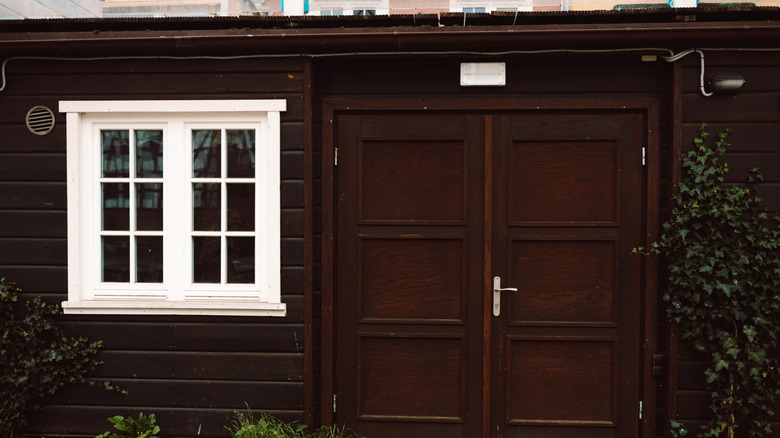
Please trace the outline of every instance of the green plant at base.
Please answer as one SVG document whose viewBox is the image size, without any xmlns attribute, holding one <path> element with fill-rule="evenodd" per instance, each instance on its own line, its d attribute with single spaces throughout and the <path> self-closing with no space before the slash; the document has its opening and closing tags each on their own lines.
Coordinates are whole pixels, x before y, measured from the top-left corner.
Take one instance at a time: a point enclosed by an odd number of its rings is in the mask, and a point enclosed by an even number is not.
<svg viewBox="0 0 780 438">
<path fill-rule="evenodd" d="M 114 428 L 122 432 L 120 433 L 109 431 L 99 435 L 95 438 L 159 438 L 157 434 L 160 432 L 160 427 L 156 425 L 156 418 L 154 414 L 150 414 L 146 417 L 141 411 L 137 419 L 130 417 L 126 417 L 119 415 L 108 418 L 108 421 L 114 424 Z"/>
<path fill-rule="evenodd" d="M 687 174 L 679 184 L 679 191 L 674 195 L 671 219 L 664 223 L 662 236 L 650 250 L 663 256 L 668 270 L 669 286 L 663 298 L 667 303 L 667 317 L 679 325 L 681 338 L 711 361 L 704 375 L 711 394 L 712 419 L 697 436 L 702 437 L 733 437 L 736 429 L 741 428 L 743 435 L 755 438 L 769 436 L 771 432 L 769 417 L 773 415 L 772 406 L 780 392 L 778 368 L 780 357 L 778 339 L 780 323 L 780 241 L 777 227 L 778 217 L 769 219 L 753 186 L 761 177 L 754 167 L 748 180 L 748 187 L 722 184 L 729 167 L 720 161 L 725 152 L 729 131 L 722 132 L 712 146 L 707 141 L 708 135 L 703 126 L 694 148 L 682 162 Z M 681 423 L 674 421 L 672 436 L 685 436 L 687 432 Z"/>
<path fill-rule="evenodd" d="M 340 429 L 336 426 L 322 426 L 316 429 L 311 430 L 305 425 L 287 423 L 277 419 L 272 416 L 267 414 L 262 414 L 257 420 L 248 407 L 246 412 L 235 412 L 232 428 L 225 428 L 231 433 L 231 437 L 236 438 L 358 438 L 353 432 L 345 428 Z"/>
<path fill-rule="evenodd" d="M 0 437 L 13 437 L 14 431 L 28 424 L 28 417 L 35 409 L 39 409 L 43 398 L 54 393 L 67 384 L 88 382 L 85 375 L 102 363 L 94 358 L 102 344 L 79 337 L 69 337 L 56 325 L 55 316 L 60 312 L 58 306 L 45 303 L 40 297 L 36 297 L 22 305 L 19 301 L 19 289 L 0 278 Z M 107 390 L 113 388 L 106 382 Z"/>
</svg>

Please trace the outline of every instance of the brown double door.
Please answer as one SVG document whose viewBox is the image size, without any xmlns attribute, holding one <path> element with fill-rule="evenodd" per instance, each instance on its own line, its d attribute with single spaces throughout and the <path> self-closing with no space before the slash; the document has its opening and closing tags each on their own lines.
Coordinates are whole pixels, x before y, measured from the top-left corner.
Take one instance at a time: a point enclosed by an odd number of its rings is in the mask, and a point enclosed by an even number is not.
<svg viewBox="0 0 780 438">
<path fill-rule="evenodd" d="M 489 114 L 466 114 L 459 112 L 372 112 L 340 114 L 334 122 L 339 155 L 337 170 L 336 321 L 336 419 L 367 438 L 462 437 L 638 437 L 640 355 L 640 264 L 630 249 L 640 243 L 642 220 L 642 178 L 643 116 L 619 111 L 572 110 L 568 111 L 517 111 Z M 518 289 L 494 293 L 494 277 L 500 277 L 501 287 Z"/>
</svg>

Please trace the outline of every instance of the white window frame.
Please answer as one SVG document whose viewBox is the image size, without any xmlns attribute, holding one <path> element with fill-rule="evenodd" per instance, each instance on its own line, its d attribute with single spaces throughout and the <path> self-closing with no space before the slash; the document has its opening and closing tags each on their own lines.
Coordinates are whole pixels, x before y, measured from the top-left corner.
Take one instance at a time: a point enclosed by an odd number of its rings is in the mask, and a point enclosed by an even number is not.
<svg viewBox="0 0 780 438">
<path fill-rule="evenodd" d="M 68 300 L 61 304 L 65 313 L 90 314 L 146 314 L 264 316 L 286 316 L 286 304 L 281 302 L 280 201 L 280 113 L 286 110 L 286 100 L 176 100 L 154 101 L 60 101 L 60 112 L 67 113 L 68 231 Z M 192 236 L 198 234 L 192 227 L 192 172 L 191 129 L 256 129 L 256 174 L 247 181 L 255 184 L 255 230 L 246 234 L 255 237 L 255 282 L 251 284 L 225 284 L 224 269 L 221 284 L 195 284 L 192 280 Z M 101 152 L 99 133 L 101 129 L 158 129 L 163 131 L 163 243 L 163 283 L 102 283 L 101 278 Z"/>
</svg>

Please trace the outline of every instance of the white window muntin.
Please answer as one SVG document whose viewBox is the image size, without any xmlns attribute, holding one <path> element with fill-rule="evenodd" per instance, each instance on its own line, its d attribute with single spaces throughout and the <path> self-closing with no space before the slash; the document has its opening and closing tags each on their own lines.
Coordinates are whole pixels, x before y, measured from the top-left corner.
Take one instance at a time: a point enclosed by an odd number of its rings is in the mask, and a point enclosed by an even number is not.
<svg viewBox="0 0 780 438">
<path fill-rule="evenodd" d="M 60 111 L 68 113 L 68 182 L 69 276 L 69 299 L 62 304 L 68 313 L 217 314 L 224 315 L 265 315 L 282 316 L 286 314 L 285 305 L 280 301 L 279 150 L 280 111 L 287 109 L 284 100 L 236 100 L 229 101 L 61 101 Z M 257 161 L 255 184 L 255 284 L 194 285 L 190 280 L 191 257 L 178 257 L 174 250 L 186 247 L 190 237 L 181 232 L 172 233 L 168 230 L 189 229 L 182 226 L 191 209 L 181 204 L 191 204 L 191 196 L 182 196 L 181 185 L 191 183 L 185 173 L 191 170 L 191 150 L 186 139 L 185 124 L 202 124 L 227 129 L 234 127 L 255 129 Z M 163 128 L 165 143 L 179 145 L 177 153 L 164 153 L 163 198 L 164 205 L 163 244 L 164 258 L 163 283 L 134 283 L 131 288 L 127 283 L 106 283 L 99 281 L 101 252 L 99 235 L 101 202 L 99 177 L 91 182 L 81 181 L 100 174 L 102 152 L 83 145 L 94 144 L 100 129 L 117 128 Z M 184 220 L 171 212 L 183 211 Z"/>
</svg>

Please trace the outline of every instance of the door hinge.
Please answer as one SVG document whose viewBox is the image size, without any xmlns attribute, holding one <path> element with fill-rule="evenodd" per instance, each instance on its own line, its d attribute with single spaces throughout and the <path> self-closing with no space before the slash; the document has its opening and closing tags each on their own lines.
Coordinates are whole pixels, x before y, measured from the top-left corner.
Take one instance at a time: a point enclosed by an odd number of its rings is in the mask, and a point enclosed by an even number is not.
<svg viewBox="0 0 780 438">
<path fill-rule="evenodd" d="M 335 149 L 334 147 L 334 166 L 337 166 L 338 164 L 338 153 L 339 151 L 337 146 Z"/>
<path fill-rule="evenodd" d="M 663 354 L 654 354 L 652 358 L 652 376 L 657 378 L 660 377 L 664 377 L 666 372 L 666 356 Z"/>
<path fill-rule="evenodd" d="M 639 401 L 638 417 L 640 421 L 641 420 L 643 419 L 643 401 Z"/>
<path fill-rule="evenodd" d="M 642 158 L 642 166 L 646 166 L 646 147 L 642 147 L 642 152 L 641 150 Z"/>
<path fill-rule="evenodd" d="M 333 413 L 336 413 L 337 411 L 337 395 L 335 394 L 333 394 L 333 404 L 332 409 L 333 407 Z"/>
</svg>

